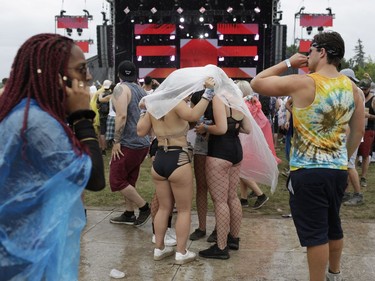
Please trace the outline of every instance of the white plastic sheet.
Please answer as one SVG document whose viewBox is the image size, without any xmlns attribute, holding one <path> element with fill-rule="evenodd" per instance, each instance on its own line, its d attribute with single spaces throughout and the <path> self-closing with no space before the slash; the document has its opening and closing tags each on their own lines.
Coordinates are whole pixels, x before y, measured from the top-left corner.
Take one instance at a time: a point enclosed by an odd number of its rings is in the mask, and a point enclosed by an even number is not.
<svg viewBox="0 0 375 281">
<path fill-rule="evenodd" d="M 243 99 L 241 91 L 235 83 L 227 76 L 223 70 L 216 66 L 212 65 L 208 65 L 204 67 L 192 67 L 179 69 L 171 73 L 155 91 L 152 95 L 145 96 L 145 102 L 148 112 L 158 120 L 165 115 L 181 101 L 193 93 L 204 89 L 204 81 L 209 77 L 213 77 L 215 81 L 214 91 L 216 96 L 220 98 L 227 106 L 240 111 L 251 121 L 251 133 L 248 135 L 241 134 L 240 137 L 243 149 L 244 157 L 241 166 L 241 177 L 254 180 L 258 183 L 265 184 L 271 186 L 271 191 L 274 192 L 277 185 L 278 173 L 277 163 L 269 148 L 262 132 L 249 111 Z"/>
</svg>

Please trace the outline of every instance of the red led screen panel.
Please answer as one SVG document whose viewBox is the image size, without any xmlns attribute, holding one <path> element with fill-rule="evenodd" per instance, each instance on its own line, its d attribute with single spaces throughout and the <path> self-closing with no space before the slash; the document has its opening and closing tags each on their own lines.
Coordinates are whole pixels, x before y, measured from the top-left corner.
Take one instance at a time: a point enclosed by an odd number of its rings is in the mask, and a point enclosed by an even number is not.
<svg viewBox="0 0 375 281">
<path fill-rule="evenodd" d="M 217 65 L 217 39 L 181 39 L 180 46 L 180 68 L 187 67 L 204 66 L 208 64 L 212 64 Z"/>
<path fill-rule="evenodd" d="M 259 32 L 258 28 L 258 24 L 234 24 L 222 23 L 218 23 L 217 26 L 217 33 L 220 34 L 247 34 L 245 35 L 252 34 L 258 34 Z"/>
<path fill-rule="evenodd" d="M 88 17 L 84 16 L 64 16 L 62 17 L 56 17 L 57 23 L 57 28 L 88 28 Z"/>
<path fill-rule="evenodd" d="M 174 46 L 137 46 L 136 49 L 136 55 L 139 56 L 171 56 L 176 54 L 176 47 Z"/>
<path fill-rule="evenodd" d="M 299 52 L 304 53 L 308 53 L 309 51 L 312 40 L 300 40 L 299 45 Z"/>
<path fill-rule="evenodd" d="M 253 78 L 256 74 L 256 68 L 236 68 L 222 67 L 222 70 L 226 73 L 228 77 L 233 78 Z"/>
<path fill-rule="evenodd" d="M 135 24 L 134 29 L 134 34 L 137 35 L 152 35 L 175 34 L 176 32 L 176 26 L 173 24 L 142 24 L 144 25 L 139 24 Z"/>
<path fill-rule="evenodd" d="M 256 46 L 222 46 L 218 48 L 218 56 L 222 56 L 223 57 L 227 56 L 232 57 L 255 57 L 258 53 L 258 47 Z"/>
<path fill-rule="evenodd" d="M 150 76 L 153 78 L 165 78 L 171 73 L 177 69 L 175 68 L 139 68 L 139 77 L 142 78 L 147 77 L 145 76 Z"/>
<path fill-rule="evenodd" d="M 89 51 L 89 43 L 91 42 L 87 41 L 82 40 L 78 41 L 75 41 L 75 44 L 79 46 L 84 53 L 88 53 Z"/>
<path fill-rule="evenodd" d="M 307 26 L 318 27 L 322 26 L 325 27 L 329 27 L 333 26 L 333 17 L 332 15 L 316 14 L 301 14 L 300 17 L 300 26 L 303 27 L 309 27 Z"/>
</svg>

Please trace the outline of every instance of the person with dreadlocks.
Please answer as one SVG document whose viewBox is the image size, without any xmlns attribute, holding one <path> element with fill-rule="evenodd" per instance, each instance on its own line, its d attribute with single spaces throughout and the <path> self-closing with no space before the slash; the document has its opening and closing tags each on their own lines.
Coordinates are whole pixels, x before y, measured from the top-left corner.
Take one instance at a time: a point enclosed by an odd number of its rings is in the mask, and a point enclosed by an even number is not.
<svg viewBox="0 0 375 281">
<path fill-rule="evenodd" d="M 28 39 L 19 49 L 12 66 L 12 70 L 3 94 L 0 99 L 0 149 L 0 280 L 78 280 L 80 235 L 85 223 L 85 215 L 81 195 L 84 189 L 98 191 L 105 187 L 104 169 L 101 153 L 92 123 L 95 114 L 89 108 L 89 94 L 87 85 L 92 76 L 88 73 L 83 51 L 69 38 L 55 34 L 38 34 Z"/>
</svg>

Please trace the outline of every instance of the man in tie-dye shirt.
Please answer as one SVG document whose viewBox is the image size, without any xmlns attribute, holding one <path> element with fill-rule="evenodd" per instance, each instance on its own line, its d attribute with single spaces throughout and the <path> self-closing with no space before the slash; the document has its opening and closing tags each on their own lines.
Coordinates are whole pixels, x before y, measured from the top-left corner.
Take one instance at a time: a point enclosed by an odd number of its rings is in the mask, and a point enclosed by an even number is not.
<svg viewBox="0 0 375 281">
<path fill-rule="evenodd" d="M 310 276 L 310 281 L 341 280 L 340 262 L 343 245 L 343 233 L 339 213 L 342 199 L 347 182 L 347 166 L 348 160 L 360 143 L 364 130 L 364 113 L 363 104 L 355 84 L 337 70 L 345 51 L 344 41 L 338 32 L 323 32 L 314 36 L 308 55 L 296 54 L 284 61 L 259 73 L 251 82 L 254 91 L 267 96 L 276 95 L 281 96 L 290 95 L 293 99 L 293 125 L 294 133 L 290 157 L 290 176 L 288 180 L 288 188 L 290 192 L 290 205 L 294 222 L 301 245 L 307 248 L 307 258 Z M 290 67 L 297 68 L 307 66 L 311 74 L 279 76 Z M 350 132 L 346 138 L 346 130 L 349 125 Z"/>
</svg>

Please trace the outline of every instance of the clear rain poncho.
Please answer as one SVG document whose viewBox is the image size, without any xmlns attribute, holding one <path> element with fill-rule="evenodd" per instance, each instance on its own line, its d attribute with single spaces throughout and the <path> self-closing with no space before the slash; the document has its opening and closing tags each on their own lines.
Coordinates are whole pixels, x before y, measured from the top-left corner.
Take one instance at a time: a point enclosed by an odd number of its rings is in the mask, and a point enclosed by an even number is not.
<svg viewBox="0 0 375 281">
<path fill-rule="evenodd" d="M 251 121 L 251 134 L 240 134 L 241 143 L 243 148 L 243 159 L 241 165 L 240 177 L 248 179 L 271 186 L 271 191 L 274 192 L 277 186 L 278 174 L 277 162 L 268 146 L 263 134 L 260 128 L 256 123 L 243 99 L 241 90 L 238 87 L 225 73 L 221 68 L 213 65 L 208 65 L 204 67 L 192 67 L 179 69 L 171 73 L 160 85 L 153 94 L 145 97 L 145 104 L 148 112 L 158 120 L 165 115 L 181 101 L 193 93 L 204 89 L 204 81 L 209 77 L 213 77 L 215 82 L 214 92 L 216 96 L 220 98 L 227 106 L 240 111 Z"/>
<path fill-rule="evenodd" d="M 72 144 L 62 126 L 51 116 L 40 108 L 35 101 L 31 99 L 27 128 L 25 133 L 27 142 L 24 152 L 21 130 L 23 124 L 26 101 L 24 98 L 0 123 L 0 276 L 0 280 L 25 280 L 32 281 L 46 280 L 50 281 L 59 280 L 73 281 L 78 280 L 78 271 L 80 256 L 80 235 L 85 223 L 85 218 L 81 195 L 91 173 L 91 161 L 88 155 L 84 154 L 80 156 L 73 151 Z"/>
</svg>

